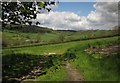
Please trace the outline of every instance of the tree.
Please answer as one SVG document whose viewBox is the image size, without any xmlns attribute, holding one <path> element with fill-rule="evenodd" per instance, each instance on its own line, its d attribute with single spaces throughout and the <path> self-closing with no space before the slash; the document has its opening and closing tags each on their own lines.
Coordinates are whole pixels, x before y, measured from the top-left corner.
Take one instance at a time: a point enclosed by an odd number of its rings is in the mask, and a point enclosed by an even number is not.
<svg viewBox="0 0 120 83">
<path fill-rule="evenodd" d="M 51 8 L 47 6 L 54 5 L 55 5 L 55 2 L 50 2 L 52 1 L 46 2 L 34 2 L 36 1 L 32 2 L 22 2 L 18 1 L 16 2 L 3 2 L 1 3 L 2 7 L 2 21 L 3 27 L 7 24 L 27 24 L 31 25 L 32 24 L 31 19 L 35 19 L 37 15 L 37 13 L 41 13 L 39 12 L 37 11 L 43 9 L 44 9 L 48 11 L 49 13 L 51 9 Z M 35 24 L 39 24 L 38 22 Z M 38 9 L 36 7 L 37 5 Z"/>
<path fill-rule="evenodd" d="M 65 34 L 61 33 L 58 37 L 59 41 L 62 42 L 65 40 Z"/>
<path fill-rule="evenodd" d="M 36 43 L 41 42 L 41 37 L 39 33 L 36 37 Z"/>
<path fill-rule="evenodd" d="M 119 26 L 115 26 L 112 28 L 113 34 L 119 34 L 120 27 Z"/>
</svg>

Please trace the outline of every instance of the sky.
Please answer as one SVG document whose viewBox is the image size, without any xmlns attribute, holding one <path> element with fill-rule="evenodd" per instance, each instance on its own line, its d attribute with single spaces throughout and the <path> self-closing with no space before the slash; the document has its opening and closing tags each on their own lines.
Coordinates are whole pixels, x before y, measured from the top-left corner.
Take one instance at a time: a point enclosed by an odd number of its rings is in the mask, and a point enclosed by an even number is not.
<svg viewBox="0 0 120 83">
<path fill-rule="evenodd" d="M 93 6 L 94 3 L 95 5 L 95 2 L 61 2 L 59 3 L 57 8 L 53 9 L 53 11 L 57 11 L 61 12 L 64 11 L 69 12 L 73 12 L 79 15 L 83 16 L 87 16 L 90 12 L 90 11 L 94 11 L 95 9 Z"/>
<path fill-rule="evenodd" d="M 116 2 L 61 2 L 54 6 L 51 6 L 52 10 L 51 12 L 42 13 L 38 14 L 36 20 L 34 20 L 34 22 L 38 21 L 42 24 L 39 26 L 42 26 L 54 29 L 55 30 L 82 30 L 99 29 L 106 29 L 104 30 L 113 29 L 111 28 L 118 25 L 118 3 Z"/>
</svg>

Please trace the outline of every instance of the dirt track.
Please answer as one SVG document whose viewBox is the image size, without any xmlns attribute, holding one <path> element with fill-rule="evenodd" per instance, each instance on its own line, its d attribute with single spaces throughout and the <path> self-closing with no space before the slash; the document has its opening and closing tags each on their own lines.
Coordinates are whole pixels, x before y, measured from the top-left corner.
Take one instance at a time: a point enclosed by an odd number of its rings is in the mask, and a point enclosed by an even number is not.
<svg viewBox="0 0 120 83">
<path fill-rule="evenodd" d="M 66 62 L 66 66 L 65 67 L 67 71 L 68 80 L 66 81 L 84 81 L 84 79 L 82 75 L 79 75 L 81 74 L 77 71 L 78 70 L 74 68 L 70 63 Z"/>
</svg>

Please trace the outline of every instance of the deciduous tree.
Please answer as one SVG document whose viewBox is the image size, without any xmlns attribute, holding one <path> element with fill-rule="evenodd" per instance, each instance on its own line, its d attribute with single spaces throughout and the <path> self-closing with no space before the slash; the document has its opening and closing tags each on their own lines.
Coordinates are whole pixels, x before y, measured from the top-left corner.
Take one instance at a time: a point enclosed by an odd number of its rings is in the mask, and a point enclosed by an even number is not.
<svg viewBox="0 0 120 83">
<path fill-rule="evenodd" d="M 43 9 L 47 10 L 49 13 L 51 9 L 51 7 L 49 6 L 54 5 L 55 5 L 55 2 L 47 1 L 49 2 L 34 2 L 36 1 L 32 2 L 22 2 L 18 1 L 16 2 L 1 2 L 2 8 L 2 19 L 1 17 L 2 21 L 3 27 L 7 24 L 27 24 L 31 25 L 32 24 L 31 19 L 36 19 L 37 15 L 38 14 L 36 13 L 41 13 L 37 11 L 39 10 L 40 11 Z M 38 22 L 35 24 L 39 24 Z"/>
</svg>

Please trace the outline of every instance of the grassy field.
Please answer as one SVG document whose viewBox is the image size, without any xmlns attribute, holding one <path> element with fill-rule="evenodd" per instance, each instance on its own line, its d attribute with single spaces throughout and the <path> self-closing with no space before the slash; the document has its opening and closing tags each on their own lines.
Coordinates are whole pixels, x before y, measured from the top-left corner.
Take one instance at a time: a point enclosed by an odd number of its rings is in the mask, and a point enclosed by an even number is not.
<svg viewBox="0 0 120 83">
<path fill-rule="evenodd" d="M 94 53 L 90 53 L 84 50 L 92 48 L 99 49 L 105 48 L 110 46 L 119 44 L 120 40 L 119 39 L 119 35 L 118 31 L 114 30 L 101 30 L 73 31 L 55 31 L 50 29 L 39 27 L 32 26 L 30 30 L 26 31 L 28 28 L 28 26 L 23 26 L 22 30 L 20 27 L 19 27 L 14 30 L 13 31 L 12 28 L 6 29 L 2 32 L 2 47 L 3 45 L 2 56 L 3 60 L 2 62 L 3 74 L 2 72 L 4 82 L 20 82 L 24 80 L 31 79 L 37 81 L 66 81 L 68 77 L 66 68 L 65 67 L 66 62 L 68 62 L 73 65 L 84 78 L 85 81 L 120 81 L 120 68 L 119 66 L 120 62 L 120 58 L 119 53 L 108 54 Z M 17 48 L 13 48 L 11 47 L 16 47 Z M 14 27 L 18 27 L 16 26 L 12 27 L 15 28 Z M 34 30 L 32 29 L 35 28 Z"/>
<path fill-rule="evenodd" d="M 40 76 L 35 79 L 35 81 L 65 81 L 67 78 L 67 76 L 65 68 L 63 66 L 59 66 L 59 67 L 60 68 L 56 69 L 53 67 L 52 67 L 49 69 L 47 74 L 45 75 Z"/>
<path fill-rule="evenodd" d="M 73 61 L 70 62 L 74 65 L 75 65 L 75 66 L 79 71 L 84 76 L 85 80 L 90 81 L 118 81 L 120 77 L 119 75 L 120 69 L 119 67 L 120 61 L 119 53 L 114 54 L 110 54 L 108 57 L 100 58 L 97 59 L 92 56 L 94 54 L 91 54 L 91 55 L 87 53 L 84 51 L 86 47 L 87 48 L 88 48 L 87 44 L 89 44 L 93 47 L 99 48 L 101 47 L 105 47 L 110 45 L 119 43 L 119 40 L 117 39 L 112 38 L 110 39 L 103 39 L 95 41 L 89 41 L 89 43 L 85 44 L 85 43 L 80 46 L 75 47 L 72 49 L 70 50 L 74 50 L 76 54 L 77 58 Z M 96 56 L 103 55 L 101 54 L 97 54 Z"/>
<path fill-rule="evenodd" d="M 66 42 L 68 41 L 79 40 L 93 38 L 104 37 L 117 35 L 118 34 L 117 30 L 116 32 L 112 30 L 96 30 L 80 31 L 55 31 L 51 30 L 50 32 L 42 32 L 44 33 L 36 32 L 37 33 L 29 32 L 25 32 L 10 30 L 4 30 L 2 34 L 3 40 L 2 39 L 3 43 L 3 46 L 6 47 L 21 46 L 21 45 L 25 46 L 23 45 L 38 44 L 46 44 L 53 43 Z"/>
<path fill-rule="evenodd" d="M 3 55 L 4 57 L 10 54 L 28 54 L 34 56 L 34 57 L 38 55 L 48 55 L 48 60 L 51 52 L 52 54 L 53 52 L 53 56 L 58 56 L 56 59 L 55 58 L 51 58 L 54 65 L 52 65 L 48 68 L 46 68 L 42 71 L 47 71 L 45 72 L 47 73 L 42 75 L 38 77 L 37 76 L 35 80 L 40 81 L 48 80 L 49 81 L 61 81 L 66 80 L 67 76 L 66 74 L 66 70 L 64 68 L 64 59 L 67 58 L 67 59 L 70 63 L 74 65 L 74 66 L 84 77 L 86 81 L 110 81 L 108 80 L 114 81 L 118 81 L 120 77 L 119 73 L 120 68 L 119 70 L 120 59 L 119 54 L 115 54 L 111 55 L 108 57 L 103 58 L 99 59 L 95 58 L 91 55 L 90 55 L 86 52 L 84 50 L 90 47 L 98 48 L 103 47 L 109 46 L 111 45 L 118 44 L 119 42 L 118 37 L 120 36 L 115 36 L 117 37 L 112 37 L 106 38 L 96 39 L 80 41 L 65 43 L 50 45 L 41 46 L 27 47 L 21 48 L 7 49 L 3 49 Z M 61 58 L 58 55 L 59 53 L 63 60 L 61 61 L 58 60 Z M 77 57 L 73 57 L 74 54 Z M 72 57 L 74 58 L 70 59 L 68 59 Z M 9 63 L 13 65 L 15 64 L 11 63 Z"/>
<path fill-rule="evenodd" d="M 68 52 L 70 51 L 76 54 L 76 58 L 75 59 L 70 61 L 70 63 L 74 65 L 84 77 L 86 81 L 118 81 L 120 77 L 119 73 L 120 71 L 119 72 L 120 68 L 119 70 L 120 59 L 119 54 L 111 55 L 109 56 L 111 57 L 107 57 L 100 59 L 93 58 L 93 57 L 88 55 L 84 50 L 87 48 L 88 48 L 88 44 L 90 44 L 92 46 L 99 47 L 97 46 L 102 47 L 106 47 L 106 46 L 118 43 L 118 37 L 114 37 L 112 38 L 108 38 L 102 39 L 92 40 L 81 42 L 75 42 L 78 44 L 74 47 L 70 48 Z M 47 76 L 48 77 L 52 79 L 56 77 L 52 76 L 54 77 L 52 78 L 51 74 L 46 74 L 48 75 L 41 76 L 36 79 L 39 80 L 43 80 L 44 77 L 44 80 L 47 80 Z M 65 74 L 65 71 L 64 73 L 62 69 L 61 72 L 63 76 Z M 57 72 L 56 75 L 60 73 L 58 72 Z M 72 42 L 71 44 L 73 44 Z M 98 44 L 99 42 L 99 46 Z"/>
<path fill-rule="evenodd" d="M 113 43 L 113 40 L 116 44 L 117 41 L 115 40 L 118 40 L 118 37 L 112 37 L 110 38 L 104 38 L 103 37 L 102 42 L 101 39 L 96 39 L 84 41 L 78 41 L 66 43 L 60 44 L 49 45 L 41 46 L 36 46 L 30 47 L 18 48 L 4 49 L 3 51 L 3 55 L 8 52 L 9 55 L 9 52 L 18 53 L 22 53 L 35 54 L 36 55 L 43 54 L 41 55 L 46 54 L 53 53 L 58 54 L 62 54 L 66 52 L 67 50 L 67 49 L 78 46 L 79 45 L 80 46 L 82 44 L 86 43 L 87 41 L 87 43 L 95 41 L 96 42 L 98 43 L 94 44 L 94 45 L 98 46 L 99 42 L 101 42 L 103 43 L 103 47 L 105 43 L 106 44 L 112 43 L 110 42 L 112 41 Z"/>
</svg>

